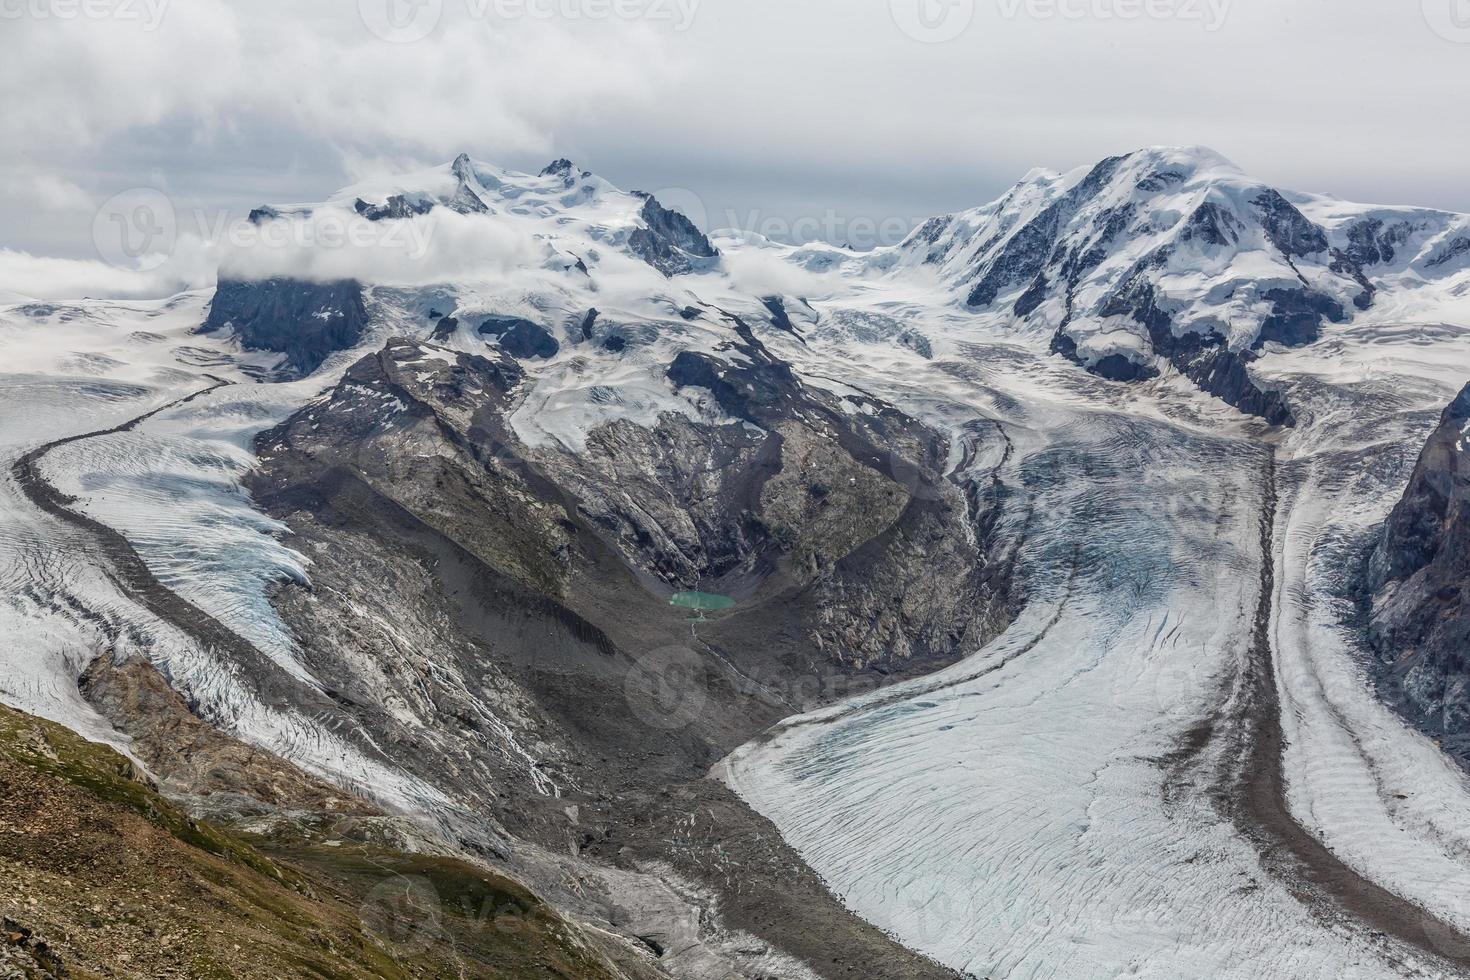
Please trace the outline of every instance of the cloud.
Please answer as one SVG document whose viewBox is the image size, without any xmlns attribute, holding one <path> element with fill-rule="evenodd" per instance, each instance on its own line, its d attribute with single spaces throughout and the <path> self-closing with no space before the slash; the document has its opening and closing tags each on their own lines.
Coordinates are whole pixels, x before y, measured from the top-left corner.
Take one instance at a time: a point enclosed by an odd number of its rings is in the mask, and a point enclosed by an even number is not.
<svg viewBox="0 0 1470 980">
<path fill-rule="evenodd" d="M 200 140 L 261 121 L 357 152 L 380 153 L 397 149 L 450 157 L 468 144 L 505 151 L 548 151 L 558 126 L 577 122 L 613 103 L 650 101 L 678 71 L 658 32 L 635 22 L 496 18 L 484 4 L 445 3 L 439 28 L 417 43 L 391 44 L 372 34 L 349 2 L 334 6 L 334 17 L 294 0 L 192 0 L 164 6 L 156 30 L 147 29 L 148 22 L 35 16 L 6 19 L 0 39 L 0 88 L 25 95 L 5 105 L 6 145 L 34 160 L 49 148 L 95 146 L 130 130 L 184 120 Z"/>
<path fill-rule="evenodd" d="M 90 194 L 74 183 L 58 175 L 45 173 L 32 176 L 28 183 L 29 192 L 40 206 L 50 211 L 86 211 L 94 207 L 94 202 Z"/>
<path fill-rule="evenodd" d="M 203 241 L 186 237 L 164 265 L 144 271 L 120 268 L 101 261 L 45 257 L 10 249 L 0 249 L 0 302 L 17 302 L 27 299 L 53 301 L 85 298 L 131 299 L 164 297 L 186 290 L 212 286 L 215 280 L 214 266 Z"/>
<path fill-rule="evenodd" d="M 745 293 L 759 296 L 776 295 L 789 295 L 807 298 L 818 298 L 834 287 L 834 277 L 820 274 L 798 267 L 785 259 L 780 251 L 762 251 L 758 246 L 723 253 L 722 266 L 736 287 Z"/>
<path fill-rule="evenodd" d="M 240 209 L 283 200 L 319 200 L 351 178 L 446 161 L 459 151 L 524 170 L 565 154 L 625 187 L 688 187 L 717 215 L 730 213 L 797 222 L 829 213 L 898 222 L 984 204 L 1037 164 L 1062 171 L 1147 144 L 1205 143 L 1269 183 L 1341 196 L 1470 209 L 1461 162 L 1470 151 L 1470 129 L 1443 124 L 1455 115 L 1467 48 L 1436 34 L 1417 3 L 1343 0 L 1329 4 L 1233 3 L 1218 31 L 1190 17 L 1104 17 L 1110 3 L 934 5 L 974 9 L 973 23 L 945 44 L 907 37 L 884 0 L 688 0 L 693 22 L 569 16 L 579 9 L 626 7 L 623 0 L 399 0 L 126 0 L 131 9 L 161 12 L 159 22 L 34 16 L 0 19 L 0 88 L 13 95 L 0 106 L 0 161 L 13 188 L 0 192 L 0 245 L 91 255 L 87 221 L 63 219 L 83 188 L 98 200 L 139 185 L 157 188 L 182 205 Z M 397 45 L 374 35 L 359 12 L 376 4 L 439 12 L 422 40 Z M 1373 64 L 1375 81 L 1344 98 L 1322 84 L 1351 64 Z M 13 177 L 42 168 L 58 182 L 34 189 Z M 555 16 L 505 16 L 505 9 L 560 10 Z M 651 7 L 677 8 L 670 0 L 640 0 Z M 43 11 L 46 0 L 8 7 Z"/>
<path fill-rule="evenodd" d="M 257 227 L 246 222 L 232 225 L 214 250 L 221 277 L 259 279 L 280 276 L 326 281 L 351 278 L 380 285 L 415 286 L 452 281 L 483 280 L 509 276 L 518 269 L 540 266 L 545 257 L 545 248 L 530 231 L 504 221 L 491 221 L 477 215 L 462 215 L 440 207 L 414 219 L 371 222 L 341 208 L 321 208 L 309 218 L 267 222 Z"/>
</svg>

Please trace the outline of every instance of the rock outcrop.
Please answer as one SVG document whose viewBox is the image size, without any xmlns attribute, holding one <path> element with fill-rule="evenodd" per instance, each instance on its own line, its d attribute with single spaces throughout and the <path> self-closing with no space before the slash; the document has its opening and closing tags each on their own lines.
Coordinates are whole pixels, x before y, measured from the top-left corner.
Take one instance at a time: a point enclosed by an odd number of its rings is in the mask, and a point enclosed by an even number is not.
<svg viewBox="0 0 1470 980">
<path fill-rule="evenodd" d="M 354 347 L 364 335 L 367 319 L 362 285 L 352 279 L 321 283 L 294 279 L 277 278 L 255 281 L 222 279 L 218 284 L 208 317 L 200 332 L 213 332 L 232 329 L 245 349 L 281 353 L 289 369 L 304 376 L 316 370 L 331 354 Z"/>
<path fill-rule="evenodd" d="M 1372 635 L 1385 669 L 1408 714 L 1463 759 L 1470 761 L 1470 389 L 1469 385 L 1447 409 L 1419 459 L 1407 491 L 1386 524 L 1370 565 L 1370 584 L 1373 590 Z"/>
</svg>

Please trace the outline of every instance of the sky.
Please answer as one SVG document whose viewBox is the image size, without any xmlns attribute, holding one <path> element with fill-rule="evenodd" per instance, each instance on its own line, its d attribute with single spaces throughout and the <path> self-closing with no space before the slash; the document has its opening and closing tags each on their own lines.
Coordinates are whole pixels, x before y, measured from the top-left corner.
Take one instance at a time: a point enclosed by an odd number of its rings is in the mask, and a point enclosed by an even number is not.
<svg viewBox="0 0 1470 980">
<path fill-rule="evenodd" d="M 985 204 L 1036 166 L 1063 171 L 1148 144 L 1204 144 L 1268 183 L 1358 200 L 1470 211 L 1470 128 L 1463 123 L 1470 73 L 1470 0 L 0 0 L 0 169 L 0 293 L 57 277 L 52 291 L 106 283 L 120 262 L 97 244 L 96 226 L 118 193 L 162 193 L 180 212 L 239 215 L 259 204 L 315 201 L 367 175 L 446 162 L 460 152 L 511 168 L 534 170 L 563 155 L 625 188 L 654 191 L 712 228 L 734 227 L 788 240 L 819 238 L 864 247 L 891 242 L 923 217 Z"/>
</svg>

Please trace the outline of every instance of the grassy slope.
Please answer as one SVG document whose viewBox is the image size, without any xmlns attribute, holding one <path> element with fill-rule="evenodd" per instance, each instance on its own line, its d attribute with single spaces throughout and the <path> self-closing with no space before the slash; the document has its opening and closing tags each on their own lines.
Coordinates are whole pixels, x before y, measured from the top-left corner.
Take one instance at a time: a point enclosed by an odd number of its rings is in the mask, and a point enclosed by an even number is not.
<svg viewBox="0 0 1470 980">
<path fill-rule="evenodd" d="M 522 886 L 461 861 L 399 853 L 367 845 L 309 839 L 250 842 L 229 832 L 190 819 L 141 780 L 128 759 L 57 726 L 0 706 L 0 914 L 12 921 L 0 934 L 0 974 L 20 966 L 26 975 L 49 976 L 55 968 L 39 942 L 43 939 L 73 977 L 391 978 L 428 976 L 610 978 L 620 976 L 569 926 Z"/>
</svg>

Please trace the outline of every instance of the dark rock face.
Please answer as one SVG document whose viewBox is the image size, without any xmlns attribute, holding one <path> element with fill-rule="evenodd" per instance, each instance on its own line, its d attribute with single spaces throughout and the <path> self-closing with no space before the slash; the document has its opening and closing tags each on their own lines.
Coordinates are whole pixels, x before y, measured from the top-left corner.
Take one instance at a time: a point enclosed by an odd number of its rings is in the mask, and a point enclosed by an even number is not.
<svg viewBox="0 0 1470 980">
<path fill-rule="evenodd" d="M 954 216 L 937 216 L 929 219 L 913 232 L 908 240 L 909 244 L 929 246 L 924 260 L 926 264 L 933 264 L 942 260 L 944 252 L 937 244 L 939 240 L 954 224 Z"/>
<path fill-rule="evenodd" d="M 1255 344 L 1256 349 L 1268 342 L 1276 342 L 1291 346 L 1300 346 L 1312 343 L 1319 339 L 1321 326 L 1325 319 L 1338 324 L 1347 318 L 1343 306 L 1331 298 L 1302 289 L 1270 289 L 1264 295 L 1272 304 L 1272 314 L 1263 322 Z"/>
<path fill-rule="evenodd" d="M 1265 190 L 1251 202 L 1256 209 L 1262 225 L 1271 241 L 1280 252 L 1289 257 L 1303 257 L 1328 251 L 1329 246 L 1325 233 L 1308 219 L 1279 193 L 1273 190 Z"/>
<path fill-rule="evenodd" d="M 284 353 L 291 368 L 302 376 L 314 372 L 330 354 L 358 345 L 366 329 L 367 318 L 361 284 L 351 279 L 322 283 L 280 278 L 258 281 L 220 280 L 202 333 L 232 328 L 246 349 Z"/>
<path fill-rule="evenodd" d="M 773 327 L 795 335 L 797 332 L 788 314 L 784 300 L 779 296 L 770 296 L 762 299 L 762 303 L 770 313 Z"/>
<path fill-rule="evenodd" d="M 763 427 L 780 417 L 792 414 L 800 398 L 801 386 L 789 365 L 771 355 L 742 320 L 734 319 L 741 342 L 734 347 L 746 357 L 746 364 L 729 361 L 705 353 L 684 351 L 677 355 L 666 374 L 677 388 L 694 387 L 709 389 L 725 414 Z"/>
<path fill-rule="evenodd" d="M 686 274 L 720 255 L 707 237 L 685 216 L 676 211 L 665 208 L 651 195 L 643 195 L 645 203 L 640 215 L 648 227 L 635 230 L 629 240 L 629 246 L 634 254 L 667 276 Z"/>
<path fill-rule="evenodd" d="M 1023 222 L 1001 202 L 999 213 L 983 215 L 978 229 L 955 229 L 955 216 L 929 221 L 905 245 L 928 262 L 966 260 L 969 306 L 979 311 L 1007 304 L 1013 317 L 1043 319 L 1056 330 L 1051 350 L 1096 374 L 1118 381 L 1142 381 L 1158 375 L 1160 360 L 1168 361 L 1203 389 L 1234 406 L 1278 424 L 1290 423 L 1291 414 L 1279 395 L 1254 382 L 1249 366 L 1267 342 L 1298 346 L 1318 341 L 1323 324 L 1348 320 L 1347 295 L 1358 309 L 1369 309 L 1377 290 L 1363 271 L 1365 261 L 1382 259 L 1414 233 L 1408 223 L 1388 229 L 1368 221 L 1350 234 L 1348 248 L 1334 248 L 1325 232 L 1277 190 L 1254 187 L 1244 202 L 1230 195 L 1211 196 L 1183 216 L 1153 201 L 1197 175 L 1193 166 L 1138 166 L 1146 152 L 1101 161 L 1085 178 Z M 1230 350 L 1230 339 L 1209 308 L 1213 296 L 1165 303 L 1162 294 L 1165 271 L 1199 262 L 1227 264 L 1243 285 L 1270 305 L 1248 350 Z M 1137 356 L 1129 351 L 1080 352 L 1080 325 L 1112 317 L 1128 318 L 1146 328 L 1146 340 Z M 1268 281 L 1252 280 L 1253 270 L 1232 266 L 1234 253 L 1247 242 L 1258 247 L 1263 236 L 1279 272 Z M 1325 266 L 1338 280 L 1324 287 L 1306 274 Z M 1151 243 L 1145 255 L 1131 253 L 1141 240 Z M 1226 302 L 1236 303 L 1234 291 L 1222 288 Z"/>
<path fill-rule="evenodd" d="M 457 318 L 450 316 L 445 316 L 438 319 L 432 337 L 437 342 L 444 342 L 450 339 L 458 329 L 459 323 Z"/>
<path fill-rule="evenodd" d="M 481 335 L 495 337 L 501 349 L 516 358 L 552 358 L 560 351 L 560 345 L 545 328 L 529 320 L 510 317 L 491 317 L 483 322 L 477 330 Z"/>
<path fill-rule="evenodd" d="M 1048 207 L 1013 236 L 970 293 L 967 301 L 971 307 L 990 306 L 1005 290 L 1033 280 L 1048 264 L 1063 224 L 1072 217 L 1080 206 L 1093 198 L 1111 179 L 1125 158 L 1115 157 L 1100 162 L 1084 180 Z"/>
<path fill-rule="evenodd" d="M 389 196 L 385 204 L 373 205 L 361 199 L 356 200 L 354 207 L 358 214 L 371 221 L 411 218 L 428 213 L 435 205 L 434 201 L 422 200 L 410 200 L 402 195 Z"/>
<path fill-rule="evenodd" d="M 1463 255 L 1470 252 L 1470 238 L 1458 237 L 1447 244 L 1434 256 L 1427 261 L 1426 265 L 1431 268 L 1436 268 L 1442 266 Z"/>
<path fill-rule="evenodd" d="M 1214 203 L 1208 202 L 1199 207 L 1189 218 L 1181 235 L 1181 242 L 1201 242 L 1207 246 L 1222 247 L 1236 244 L 1244 228 L 1236 217 L 1225 209 Z"/>
<path fill-rule="evenodd" d="M 1200 332 L 1176 334 L 1172 317 L 1157 306 L 1153 285 L 1140 275 L 1132 280 L 1130 286 L 1116 294 L 1103 308 L 1103 315 L 1129 315 L 1146 326 L 1155 352 L 1166 358 L 1199 387 L 1243 412 L 1259 416 L 1274 425 L 1290 425 L 1294 419 L 1281 393 L 1260 387 L 1251 377 L 1248 368 L 1255 355 L 1249 351 L 1231 351 L 1219 334 Z M 1053 343 L 1053 350 L 1075 360 L 1075 345 L 1068 346 L 1071 339 L 1060 333 Z"/>
<path fill-rule="evenodd" d="M 1393 262 L 1398 254 L 1397 250 L 1408 242 L 1413 232 L 1413 225 L 1407 221 L 1397 222 L 1386 226 L 1382 220 L 1375 218 L 1364 218 L 1347 229 L 1349 244 L 1344 253 L 1359 266 L 1365 268 Z"/>
<path fill-rule="evenodd" d="M 589 310 L 582 320 L 580 327 L 582 338 L 585 340 L 591 340 L 593 336 L 593 332 L 600 315 L 600 311 L 594 308 Z"/>
<path fill-rule="evenodd" d="M 1388 520 L 1370 562 L 1369 583 L 1373 591 L 1371 634 L 1389 682 L 1401 693 L 1401 707 L 1420 727 L 1443 738 L 1445 746 L 1463 760 L 1470 761 L 1470 433 L 1470 389 L 1469 385 L 1446 410 L 1420 458 L 1405 495 Z"/>
<path fill-rule="evenodd" d="M 1098 360 L 1091 368 L 1092 372 L 1106 379 L 1123 382 L 1135 382 L 1157 376 L 1157 372 L 1151 366 L 1128 358 L 1120 354 L 1112 354 Z"/>
<path fill-rule="evenodd" d="M 461 214 L 476 214 L 487 213 L 490 209 L 474 188 L 478 183 L 473 164 L 467 154 L 460 154 L 451 165 L 451 171 L 458 181 L 455 193 L 440 202 L 447 208 Z"/>
</svg>

